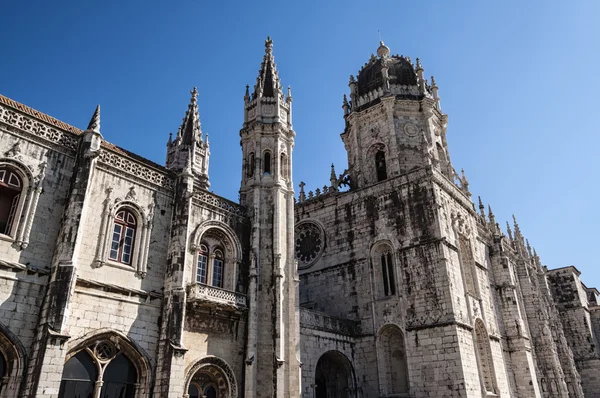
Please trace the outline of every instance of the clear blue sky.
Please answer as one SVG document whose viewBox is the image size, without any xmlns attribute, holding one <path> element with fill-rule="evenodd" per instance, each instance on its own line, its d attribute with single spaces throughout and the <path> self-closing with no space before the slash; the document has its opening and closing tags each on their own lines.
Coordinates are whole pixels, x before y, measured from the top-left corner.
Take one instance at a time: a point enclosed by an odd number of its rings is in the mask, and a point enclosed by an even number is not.
<svg viewBox="0 0 600 398">
<path fill-rule="evenodd" d="M 274 39 L 274 52 L 283 86 L 292 85 L 296 139 L 294 154 L 294 178 L 296 185 L 302 180 L 312 189 L 328 183 L 329 165 L 334 161 L 340 173 L 348 163 L 340 137 L 343 127 L 341 102 L 350 74 L 354 74 L 378 47 L 378 29 L 392 52 L 421 58 L 427 77 L 434 75 L 440 88 L 442 109 L 449 114 L 448 141 L 454 167 L 465 169 L 472 192 L 491 204 L 501 225 L 515 213 L 524 232 L 549 267 L 576 265 L 583 273 L 584 283 L 600 287 L 597 255 L 599 215 L 596 202 L 600 192 L 597 175 L 600 141 L 597 120 L 599 77 L 600 1 L 435 1 L 269 1 L 51 1 L 3 1 L 0 14 L 3 37 L 0 47 L 0 93 L 84 129 L 97 103 L 102 105 L 102 132 L 105 139 L 162 164 L 169 131 L 176 132 L 187 107 L 191 87 L 198 86 L 202 129 L 210 134 L 211 152 L 210 176 L 214 192 L 236 201 L 240 177 L 241 153 L 239 143 L 245 84 L 254 85 L 268 34 Z"/>
</svg>

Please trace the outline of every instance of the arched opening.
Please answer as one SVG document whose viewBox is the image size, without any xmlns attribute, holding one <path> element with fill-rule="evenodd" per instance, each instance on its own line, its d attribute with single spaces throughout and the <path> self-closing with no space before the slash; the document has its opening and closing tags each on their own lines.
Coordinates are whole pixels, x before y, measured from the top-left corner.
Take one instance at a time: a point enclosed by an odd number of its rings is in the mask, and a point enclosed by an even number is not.
<svg viewBox="0 0 600 398">
<path fill-rule="evenodd" d="M 236 383 L 233 377 L 233 373 L 228 365 L 221 359 L 214 357 L 206 357 L 197 362 L 188 374 L 187 393 L 192 398 L 230 398 L 237 397 L 237 388 Z"/>
<path fill-rule="evenodd" d="M 124 354 L 120 354 L 110 361 L 104 370 L 103 379 L 103 384 L 101 392 L 101 398 L 133 398 L 135 394 L 135 390 L 137 379 L 137 374 L 133 365 L 129 359 Z"/>
<path fill-rule="evenodd" d="M 110 259 L 124 264 L 131 264 L 133 256 L 134 245 L 137 227 L 137 219 L 134 213 L 129 208 L 120 208 L 117 212 L 113 221 L 113 226 L 110 251 L 109 256 Z"/>
<path fill-rule="evenodd" d="M 354 373 L 350 361 L 341 353 L 337 351 L 329 351 L 322 355 L 318 360 L 315 373 L 315 398 L 349 398 L 354 396 L 355 387 L 354 378 Z"/>
<path fill-rule="evenodd" d="M 117 335 L 104 335 L 96 339 L 77 345 L 79 351 L 74 354 L 70 354 L 64 366 L 58 398 L 89 398 L 97 396 L 103 398 L 135 398 L 137 390 L 142 390 L 138 394 L 144 394 L 145 383 L 139 383 L 141 377 L 143 382 L 147 376 L 147 368 L 143 367 L 141 371 L 138 366 L 145 362 L 143 357 L 134 357 L 136 352 L 124 339 Z"/>
<path fill-rule="evenodd" d="M 64 367 L 59 393 L 59 397 L 71 398 L 72 397 L 82 398 L 93 397 L 94 393 L 95 383 L 98 378 L 98 372 L 91 356 L 84 349 L 68 360 Z"/>
<path fill-rule="evenodd" d="M 264 174 L 271 174 L 271 154 L 269 151 L 265 151 L 264 154 L 264 161 L 263 168 Z"/>
<path fill-rule="evenodd" d="M 235 259 L 229 239 L 224 233 L 217 229 L 211 228 L 203 234 L 196 256 L 196 283 L 206 284 L 206 285 L 233 290 L 235 289 L 235 281 L 229 277 L 231 272 L 235 272 Z"/>
<path fill-rule="evenodd" d="M 385 389 L 387 394 L 408 394 L 409 388 L 407 358 L 403 333 L 397 326 L 390 325 L 383 328 L 380 338 L 381 342 L 380 348 L 383 360 Z"/>
<path fill-rule="evenodd" d="M 475 329 L 476 347 L 478 355 L 481 380 L 484 388 L 487 393 L 495 393 L 496 388 L 495 381 L 493 363 L 489 338 L 484 325 L 480 318 L 475 321 Z"/>
<path fill-rule="evenodd" d="M 376 152 L 375 156 L 375 160 L 377 180 L 379 182 L 387 179 L 387 169 L 386 165 L 385 152 L 382 150 L 380 150 Z"/>
<path fill-rule="evenodd" d="M 0 233 L 8 235 L 12 235 L 17 219 L 18 221 L 19 205 L 21 200 L 23 188 L 23 180 L 19 174 L 14 168 L 4 165 L 0 167 Z"/>
<path fill-rule="evenodd" d="M 376 284 L 376 292 L 379 297 L 384 297 L 391 296 L 396 294 L 396 282 L 395 265 L 392 247 L 387 243 L 377 243 L 372 252 L 371 260 L 373 264 L 373 270 L 375 275 L 374 279 Z"/>
</svg>

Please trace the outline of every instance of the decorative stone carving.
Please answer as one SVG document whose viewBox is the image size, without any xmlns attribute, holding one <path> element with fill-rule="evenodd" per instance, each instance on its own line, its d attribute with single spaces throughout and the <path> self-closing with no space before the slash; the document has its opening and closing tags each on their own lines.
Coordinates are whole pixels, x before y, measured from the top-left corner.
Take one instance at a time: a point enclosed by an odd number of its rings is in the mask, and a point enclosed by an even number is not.
<svg viewBox="0 0 600 398">
<path fill-rule="evenodd" d="M 295 245 L 296 256 L 299 265 L 299 269 L 303 269 L 312 265 L 319 257 L 322 253 L 325 246 L 325 239 L 324 232 L 318 224 L 310 221 L 306 221 L 297 225 L 295 230 L 296 246 Z"/>
<path fill-rule="evenodd" d="M 418 127 L 415 125 L 411 123 L 407 123 L 404 127 L 404 131 L 406 135 L 410 137 L 414 137 L 418 135 L 419 131 Z"/>
</svg>

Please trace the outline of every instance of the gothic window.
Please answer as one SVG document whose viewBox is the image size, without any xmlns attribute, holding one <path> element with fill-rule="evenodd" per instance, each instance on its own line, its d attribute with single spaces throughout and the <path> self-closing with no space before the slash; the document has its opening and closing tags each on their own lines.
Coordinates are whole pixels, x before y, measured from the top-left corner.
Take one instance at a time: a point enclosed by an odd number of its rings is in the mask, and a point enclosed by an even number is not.
<svg viewBox="0 0 600 398">
<path fill-rule="evenodd" d="M 97 369 L 90 355 L 84 349 L 68 360 L 64 367 L 59 393 L 59 397 L 72 398 L 85 398 L 94 396 L 94 389 L 98 374 Z"/>
<path fill-rule="evenodd" d="M 224 258 L 221 250 L 216 250 L 213 260 L 212 279 L 212 285 L 216 287 L 222 287 L 223 285 Z"/>
<path fill-rule="evenodd" d="M 231 367 L 224 361 L 220 358 L 209 356 L 198 361 L 192 368 L 189 373 L 186 390 L 190 398 L 225 398 L 238 396 L 237 385 Z"/>
<path fill-rule="evenodd" d="M 397 326 L 389 325 L 382 330 L 380 339 L 381 345 L 380 349 L 383 357 L 384 383 L 387 395 L 401 394 L 405 394 L 409 392 L 408 374 L 407 358 L 403 334 Z"/>
<path fill-rule="evenodd" d="M 19 207 L 21 200 L 23 188 L 23 181 L 15 169 L 3 165 L 0 169 L 0 234 L 13 235 L 19 214 Z"/>
<path fill-rule="evenodd" d="M 214 231 L 210 230 L 203 238 L 202 242 L 198 247 L 196 259 L 196 283 L 203 284 L 220 288 L 225 288 L 225 276 L 227 263 L 223 248 L 224 247 L 222 237 Z M 233 290 L 231 285 L 226 288 Z"/>
<path fill-rule="evenodd" d="M 255 157 L 254 152 L 251 152 L 249 155 L 247 165 L 247 175 L 248 177 L 252 177 L 254 173 L 255 165 Z"/>
<path fill-rule="evenodd" d="M 378 182 L 387 179 L 387 171 L 386 164 L 385 155 L 384 151 L 380 150 L 375 154 L 376 173 L 377 175 L 377 180 Z"/>
<path fill-rule="evenodd" d="M 118 211 L 113 222 L 113 231 L 109 257 L 111 260 L 126 264 L 131 264 L 132 261 L 137 222 L 136 218 L 130 210 L 125 208 Z"/>
<path fill-rule="evenodd" d="M 264 174 L 271 174 L 271 154 L 269 151 L 265 151 L 264 154 L 264 165 L 263 163 L 264 170 Z"/>
<path fill-rule="evenodd" d="M 494 371 L 489 338 L 483 322 L 478 318 L 475 323 L 475 327 L 476 347 L 479 361 L 480 375 L 484 387 L 487 393 L 496 393 Z"/>
<path fill-rule="evenodd" d="M 467 293 L 476 296 L 477 294 L 476 286 L 477 284 L 477 278 L 475 263 L 471 246 L 470 242 L 465 236 L 461 235 L 459 237 L 459 247 L 461 263 L 463 271 L 465 282 L 465 289 Z"/>
<path fill-rule="evenodd" d="M 83 349 L 73 356 L 65 363 L 59 393 L 59 398 L 87 398 L 97 396 L 104 398 L 134 398 L 137 384 L 137 372 L 133 364 L 128 357 L 109 341 L 100 341 Z M 101 386 L 97 381 L 102 381 Z"/>
<path fill-rule="evenodd" d="M 377 286 L 376 290 L 379 297 L 386 297 L 396 295 L 396 281 L 394 257 L 392 247 L 387 243 L 379 243 L 374 248 L 371 258 L 375 280 Z"/>
<path fill-rule="evenodd" d="M 198 254 L 197 267 L 196 278 L 196 282 L 199 283 L 206 284 L 207 277 L 208 253 L 208 249 L 206 245 L 201 245 Z"/>
<path fill-rule="evenodd" d="M 303 269 L 308 267 L 315 263 L 322 253 L 325 246 L 325 237 L 323 229 L 316 223 L 309 221 L 305 221 L 297 225 L 295 229 L 295 253 L 299 268 Z"/>
</svg>

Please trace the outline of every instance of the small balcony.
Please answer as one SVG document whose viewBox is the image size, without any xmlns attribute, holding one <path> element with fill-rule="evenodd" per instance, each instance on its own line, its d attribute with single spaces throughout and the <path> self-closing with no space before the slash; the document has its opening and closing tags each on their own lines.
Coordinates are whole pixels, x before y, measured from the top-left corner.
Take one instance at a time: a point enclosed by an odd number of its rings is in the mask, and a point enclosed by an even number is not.
<svg viewBox="0 0 600 398">
<path fill-rule="evenodd" d="M 247 310 L 247 304 L 246 295 L 215 287 L 198 283 L 188 285 L 187 298 L 188 302 L 204 306 L 227 308 L 238 310 Z"/>
</svg>

